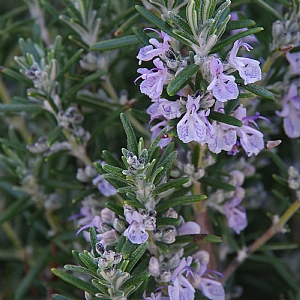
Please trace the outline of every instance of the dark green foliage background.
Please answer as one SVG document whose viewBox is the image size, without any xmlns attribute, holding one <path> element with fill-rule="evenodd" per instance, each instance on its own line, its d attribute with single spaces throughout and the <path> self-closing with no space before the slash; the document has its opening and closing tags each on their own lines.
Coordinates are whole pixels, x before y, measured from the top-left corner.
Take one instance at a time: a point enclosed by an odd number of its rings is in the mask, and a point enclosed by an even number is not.
<svg viewBox="0 0 300 300">
<path fill-rule="evenodd" d="M 67 222 L 68 217 L 78 212 L 80 208 L 80 200 L 73 204 L 72 199 L 82 200 L 82 192 L 86 189 L 92 192 L 96 189 L 81 183 L 75 179 L 77 168 L 83 166 L 82 162 L 66 153 L 59 153 L 46 160 L 42 157 L 32 155 L 26 148 L 27 142 L 18 129 L 10 128 L 11 120 L 21 114 L 12 112 L 0 112 L 0 140 L 3 146 L 13 150 L 29 170 L 34 165 L 40 164 L 36 172 L 36 177 L 45 194 L 56 192 L 62 207 L 51 214 L 59 230 L 53 237 L 49 232 L 50 228 L 45 216 L 45 209 L 37 206 L 32 198 L 15 188 L 21 186 L 19 174 L 20 166 L 13 165 L 9 171 L 3 157 L 6 153 L 1 148 L 0 171 L 0 218 L 2 225 L 0 229 L 0 300 L 13 300 L 51 299 L 52 293 L 60 293 L 72 299 L 83 299 L 83 293 L 57 278 L 49 271 L 53 267 L 62 267 L 66 264 L 74 264 L 71 254 L 72 248 L 80 251 L 89 250 L 90 246 L 81 236 L 75 237 L 76 228 L 74 222 Z M 243 295 L 236 299 L 245 300 L 261 299 L 300 300 L 300 269 L 295 269 L 293 261 L 300 260 L 299 246 L 300 242 L 300 216 L 298 212 L 289 224 L 290 232 L 284 235 L 279 234 L 246 261 L 231 278 L 225 287 L 228 291 L 237 286 L 243 287 Z M 234 235 L 223 226 L 224 220 L 217 214 L 212 216 L 215 227 L 215 234 L 223 237 L 234 247 L 252 243 L 272 224 L 268 213 L 281 215 L 288 207 L 293 196 L 287 187 L 279 184 L 271 176 L 275 174 L 286 178 L 286 174 L 278 166 L 278 157 L 272 157 L 264 153 L 255 158 L 257 165 L 261 165 L 255 175 L 246 181 L 245 186 L 250 186 L 262 182 L 267 194 L 260 207 L 248 211 L 249 226 L 240 236 Z M 102 151 L 106 149 L 120 157 L 122 147 L 126 147 L 126 138 L 119 117 L 118 109 L 134 119 L 129 105 L 104 106 L 98 103 L 90 104 L 74 95 L 62 105 L 66 106 L 68 101 L 76 105 L 85 117 L 83 127 L 93 135 L 86 150 L 91 160 L 102 159 Z M 18 38 L 30 38 L 39 43 L 39 28 L 30 17 L 26 3 L 19 0 L 2 1 L 0 8 L 0 66 L 18 71 L 13 56 L 20 56 Z M 116 54 L 109 64 L 109 75 L 113 86 L 118 93 L 127 88 L 129 99 L 135 99 L 133 109 L 145 111 L 151 101 L 132 83 L 137 76 L 138 62 L 136 58 L 140 45 L 134 45 L 116 50 Z M 278 18 L 254 1 L 243 0 L 239 1 L 232 0 L 232 11 L 239 11 L 241 16 L 255 21 L 257 26 L 261 26 L 266 29 L 256 36 L 260 43 L 250 54 L 265 61 L 269 55 L 269 44 L 271 40 L 271 24 Z M 52 39 L 59 34 L 62 38 L 64 54 L 60 57 L 62 66 L 65 60 L 81 48 L 67 37 L 71 34 L 76 35 L 71 29 L 59 20 L 59 14 L 67 14 L 65 0 L 57 1 L 39 1 L 45 13 L 45 21 Z M 107 1 L 94 1 L 93 7 L 97 10 L 106 4 L 106 11 L 102 16 L 102 29 L 98 41 L 114 38 L 114 32 L 130 16 L 137 12 L 132 8 L 141 1 L 105 0 Z M 40 111 L 25 115 L 25 122 L 29 130 L 31 141 L 35 141 L 41 134 L 50 135 L 57 122 L 48 112 Z M 284 140 L 277 153 L 287 166 L 296 162 L 298 169 L 300 152 L 299 141 L 286 138 L 282 130 L 275 132 L 267 132 L 270 138 Z M 2 103 L 6 93 L 10 100 L 15 96 L 26 98 L 26 87 L 10 76 L 0 73 L 0 98 Z M 67 91 L 79 81 L 91 74 L 79 68 L 77 61 L 67 72 L 61 82 L 60 88 Z M 268 117 L 275 122 L 274 111 L 280 107 L 271 100 L 262 99 L 259 106 L 261 115 Z M 287 11 L 291 1 L 265 1 L 280 14 Z M 134 126 L 136 136 L 144 136 L 148 146 L 150 134 L 145 137 L 145 131 L 150 131 L 146 121 L 138 120 L 140 127 Z M 279 69 L 287 66 L 286 61 L 281 58 L 276 62 L 279 67 L 267 84 L 277 82 L 283 75 Z M 87 88 L 95 93 L 101 86 L 101 79 L 90 82 Z M 140 16 L 134 25 L 142 29 L 152 25 Z M 219 155 L 219 167 L 228 163 L 228 156 L 223 153 Z M 220 273 L 235 256 L 230 254 L 227 260 L 220 265 Z M 187 207 L 181 212 L 186 218 L 192 214 L 191 209 Z M 133 25 L 126 29 L 123 35 L 132 34 Z M 113 1 L 119 5 L 119 11 L 115 13 Z M 229 49 L 225 48 L 219 53 L 224 56 Z M 195 299 L 205 299 L 198 293 Z M 139 128 L 147 128 L 142 133 Z M 176 147 L 182 145 L 176 142 Z M 103 205 L 107 199 L 102 199 Z M 63 140 L 61 135 L 57 138 Z"/>
</svg>

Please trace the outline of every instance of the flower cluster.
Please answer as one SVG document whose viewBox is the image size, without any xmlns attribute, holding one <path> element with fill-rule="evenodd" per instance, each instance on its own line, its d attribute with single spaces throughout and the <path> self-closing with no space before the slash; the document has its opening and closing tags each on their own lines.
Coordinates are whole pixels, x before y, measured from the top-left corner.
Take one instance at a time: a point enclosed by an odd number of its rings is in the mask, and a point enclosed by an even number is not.
<svg viewBox="0 0 300 300">
<path fill-rule="evenodd" d="M 161 292 L 155 296 L 158 298 L 154 298 L 155 294 L 151 294 L 151 298 L 144 298 L 146 299 L 164 299 L 175 300 L 180 299 L 193 300 L 195 296 L 195 288 L 201 289 L 202 294 L 210 299 L 219 300 L 225 299 L 225 293 L 221 283 L 214 278 L 207 269 L 207 265 L 209 261 L 209 253 L 206 251 L 198 251 L 193 256 L 183 257 L 181 259 L 182 253 L 174 254 L 166 260 L 161 256 L 159 260 L 154 257 L 150 258 L 149 268 L 149 272 L 159 282 L 168 283 L 168 297 L 161 297 Z"/>
<path fill-rule="evenodd" d="M 248 224 L 246 212 L 245 208 L 241 204 L 245 198 L 246 190 L 242 187 L 246 178 L 255 175 L 255 169 L 252 164 L 242 159 L 233 164 L 230 164 L 223 168 L 224 174 L 229 174 L 226 181 L 236 189 L 233 191 L 228 191 L 224 192 L 223 190 L 219 189 L 210 194 L 209 197 L 210 201 L 206 203 L 210 207 L 218 211 L 222 214 L 226 216 L 228 227 L 235 231 L 238 234 L 246 228 Z"/>
<path fill-rule="evenodd" d="M 215 192 L 215 193 L 211 195 L 211 201 L 207 204 L 217 210 L 226 216 L 229 228 L 233 229 L 238 235 L 241 231 L 245 229 L 247 225 L 247 218 L 245 209 L 240 205 L 245 195 L 245 190 L 241 187 L 244 181 L 244 175 L 241 171 L 237 170 L 232 170 L 234 171 L 229 172 L 230 179 L 229 183 L 235 187 L 235 191 L 231 192 L 224 193 L 223 191 L 219 190 Z"/>
<path fill-rule="evenodd" d="M 151 69 L 141 68 L 137 70 L 141 75 L 136 80 L 142 79 L 140 86 L 141 92 L 149 96 L 153 102 L 147 110 L 150 117 L 150 122 L 160 120 L 152 128 L 152 139 L 157 136 L 161 128 L 167 126 L 171 129 L 170 120 L 177 120 L 176 130 L 178 138 L 185 143 L 194 141 L 202 145 L 207 144 L 210 150 L 215 153 L 219 153 L 223 150 L 235 154 L 239 146 L 243 147 L 248 156 L 257 155 L 264 147 L 263 135 L 258 129 L 254 121 L 258 117 L 246 118 L 246 109 L 240 106 L 232 112 L 232 116 L 241 121 L 243 125 L 240 127 L 209 120 L 211 110 L 224 114 L 224 104 L 229 100 L 237 99 L 239 95 L 239 89 L 234 76 L 227 73 L 237 70 L 245 85 L 253 83 L 261 79 L 260 63 L 256 60 L 237 56 L 239 48 L 243 47 L 248 51 L 252 50 L 251 46 L 239 40 L 234 43 L 232 50 L 228 53 L 226 62 L 222 62 L 215 54 L 199 58 L 197 54 L 195 61 L 199 66 L 199 71 L 206 82 L 207 86 L 206 90 L 199 89 L 192 95 L 186 87 L 177 93 L 178 100 L 169 100 L 161 96 L 166 85 L 182 71 L 183 67 L 187 65 L 188 58 L 183 58 L 170 47 L 172 40 L 165 32 L 157 32 L 162 40 L 162 43 L 152 37 L 149 41 L 151 45 L 141 48 L 137 56 L 140 64 L 144 61 L 152 60 L 156 68 Z M 160 142 L 160 146 L 164 148 L 172 139 L 166 135 Z"/>
<path fill-rule="evenodd" d="M 298 88 L 295 82 L 292 82 L 289 88 L 288 93 L 284 96 L 282 106 L 282 111 L 277 111 L 277 115 L 283 118 L 283 125 L 286 135 L 291 138 L 296 138 L 300 137 L 300 99 L 299 95 Z"/>
<path fill-rule="evenodd" d="M 107 172 L 101 173 L 103 178 L 115 178 L 129 184 L 118 189 L 119 192 L 126 191 L 127 199 L 123 205 L 123 214 L 114 212 L 107 208 L 101 209 L 92 199 L 84 201 L 79 215 L 75 215 L 71 219 L 78 219 L 78 225 L 81 226 L 78 233 L 91 227 L 95 228 L 98 239 L 103 247 L 101 251 L 106 253 L 108 248 L 119 244 L 124 237 L 129 243 L 137 246 L 148 245 L 148 249 L 152 256 L 149 263 L 149 272 L 159 284 L 167 284 L 167 289 L 163 292 L 165 286 L 159 286 L 160 293 L 150 295 L 156 299 L 183 299 L 194 299 L 195 288 L 201 289 L 202 293 L 216 300 L 224 299 L 224 291 L 220 283 L 205 269 L 208 262 L 207 253 L 205 262 L 201 262 L 203 267 L 199 268 L 199 259 L 184 255 L 183 248 L 189 242 L 184 242 L 180 244 L 175 243 L 177 237 L 187 237 L 191 235 L 200 235 L 201 229 L 197 223 L 184 220 L 183 216 L 179 215 L 175 209 L 169 207 L 163 208 L 166 201 L 170 201 L 169 197 L 173 195 L 175 189 L 174 186 L 183 185 L 190 186 L 191 179 L 187 177 L 174 179 L 169 183 L 164 174 L 171 165 L 167 166 L 166 162 L 162 161 L 155 169 L 156 160 L 148 160 L 152 156 L 151 151 L 143 148 L 143 141 L 141 138 L 137 148 L 138 154 L 122 148 L 123 156 L 122 160 L 125 166 L 123 170 L 114 166 L 98 163 L 96 168 Z M 184 171 L 196 180 L 204 175 L 200 168 L 196 171 L 186 167 Z M 219 297 L 212 293 L 217 288 L 212 288 L 213 284 L 218 287 Z M 188 197 L 178 198 L 174 201 L 188 201 Z M 167 252 L 160 249 L 159 244 L 169 248 Z M 105 263 L 101 261 L 103 266 L 110 263 L 106 257 Z M 169 155 L 175 158 L 174 153 Z M 165 293 L 168 297 L 163 296 Z"/>
<path fill-rule="evenodd" d="M 96 230 L 98 239 L 104 247 L 109 246 L 116 245 L 121 235 L 125 230 L 125 225 L 123 221 L 119 218 L 117 218 L 114 212 L 107 208 L 101 209 L 101 207 L 97 201 L 92 195 L 83 200 L 82 207 L 79 214 L 70 217 L 69 220 L 78 219 L 77 224 L 81 227 L 77 232 L 78 235 L 81 231 L 89 229 L 90 227 L 94 227 Z M 89 236 L 88 232 L 84 231 L 84 237 L 89 241 Z"/>
</svg>

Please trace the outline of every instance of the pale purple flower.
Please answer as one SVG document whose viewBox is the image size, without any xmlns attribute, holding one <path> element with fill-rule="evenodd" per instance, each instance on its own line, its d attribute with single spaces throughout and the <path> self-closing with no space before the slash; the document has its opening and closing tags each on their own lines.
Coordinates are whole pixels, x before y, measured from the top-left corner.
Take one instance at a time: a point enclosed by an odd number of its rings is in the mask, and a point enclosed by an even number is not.
<svg viewBox="0 0 300 300">
<path fill-rule="evenodd" d="M 96 199 L 91 198 L 87 198 L 82 202 L 82 206 L 80 209 L 80 213 L 74 215 L 68 218 L 68 221 L 71 221 L 77 219 L 77 224 L 82 227 L 77 231 L 76 235 L 78 235 L 81 231 L 90 227 L 93 226 L 97 229 L 96 230 L 100 229 L 102 221 L 100 216 L 101 212 L 101 208 L 98 203 Z"/>
<path fill-rule="evenodd" d="M 188 94 L 188 99 L 186 105 L 186 113 L 177 125 L 177 132 L 179 139 L 186 143 L 193 141 L 195 141 L 203 145 L 205 142 L 207 121 L 206 117 L 209 113 L 209 109 L 206 114 L 204 111 L 197 112 L 200 106 L 199 101 L 200 103 L 200 96 L 194 98 Z"/>
<path fill-rule="evenodd" d="M 158 58 L 156 58 L 153 62 L 156 67 L 152 69 L 148 70 L 147 68 L 141 68 L 137 69 L 137 73 L 143 74 L 137 78 L 136 78 L 135 82 L 140 79 L 143 79 L 142 83 L 140 84 L 140 88 L 141 92 L 149 96 L 150 98 L 155 100 L 159 98 L 162 93 L 164 84 L 165 84 L 167 77 L 167 70 L 164 66 L 163 62 Z"/>
<path fill-rule="evenodd" d="M 207 265 L 209 262 L 210 257 L 208 252 L 204 250 L 199 250 L 201 251 L 197 251 L 194 255 L 193 253 L 193 258 L 194 258 L 196 263 L 198 263 L 197 267 L 195 271 L 200 277 L 204 275 L 207 270 Z M 198 282 L 197 283 L 197 279 L 199 280 L 199 278 L 195 278 L 196 280 L 194 283 L 198 284 L 201 280 Z"/>
<path fill-rule="evenodd" d="M 152 138 L 151 136 L 152 141 L 160 134 L 162 129 L 167 126 L 167 121 L 165 120 L 162 121 L 153 126 L 150 130 L 152 133 Z M 166 147 L 172 140 L 172 138 L 162 136 L 160 142 L 159 140 L 158 146 L 162 148 Z"/>
<path fill-rule="evenodd" d="M 162 43 L 158 41 L 158 40 L 154 38 L 150 38 L 149 41 L 150 45 L 144 46 L 146 47 L 141 48 L 137 56 L 139 60 L 139 65 L 141 65 L 142 61 L 149 61 L 153 59 L 155 57 L 163 54 L 170 49 L 169 41 L 170 42 L 171 41 L 171 37 L 167 34 L 165 32 L 161 31 L 161 33 L 153 29 L 149 28 L 146 29 L 151 30 L 157 32 L 162 39 L 163 41 Z"/>
<path fill-rule="evenodd" d="M 149 123 L 150 123 L 155 119 L 163 115 L 161 113 L 159 110 L 159 104 L 160 106 L 159 100 L 153 103 L 147 108 L 146 112 L 150 115 L 150 119 Z"/>
<path fill-rule="evenodd" d="M 168 101 L 167 99 L 161 98 L 159 101 L 159 105 L 158 109 L 162 116 L 169 120 L 171 119 L 178 118 L 182 115 L 182 112 L 180 110 L 182 106 L 180 103 L 180 100 L 172 101 Z"/>
<path fill-rule="evenodd" d="M 82 231 L 91 227 L 95 227 L 96 231 L 100 232 L 101 234 L 101 227 L 102 221 L 100 217 L 98 216 L 94 216 L 90 221 L 88 217 L 84 217 L 78 221 L 78 225 L 79 225 L 83 226 L 77 231 L 76 235 L 77 235 Z"/>
<path fill-rule="evenodd" d="M 130 213 L 130 212 L 126 214 L 126 220 L 129 224 L 129 227 L 125 230 L 124 235 L 124 236 L 128 237 L 130 241 L 134 244 L 141 244 L 147 241 L 148 237 L 148 232 L 147 234 L 145 226 L 143 223 L 143 219 L 141 215 L 137 211 L 133 211 L 133 213 Z"/>
<path fill-rule="evenodd" d="M 101 218 L 102 222 L 108 223 L 109 224 L 113 224 L 114 221 L 116 217 L 115 213 L 108 208 L 103 208 L 100 213 Z"/>
<path fill-rule="evenodd" d="M 159 276 L 160 274 L 160 264 L 157 258 L 153 256 L 150 259 L 149 263 L 149 267 L 148 270 L 151 276 Z"/>
<path fill-rule="evenodd" d="M 232 229 L 238 234 L 247 227 L 248 221 L 247 223 L 247 218 L 245 209 L 241 206 L 240 205 L 242 198 L 235 197 L 231 202 L 226 203 L 225 208 L 225 213 L 227 218 L 228 224 L 228 226 Z"/>
<path fill-rule="evenodd" d="M 296 138 L 300 137 L 300 99 L 298 96 L 298 91 L 297 87 L 295 83 L 292 83 L 289 89 L 288 93 L 284 98 L 281 112 L 277 111 L 277 115 L 284 118 L 283 120 L 283 124 L 286 135 L 291 138 Z"/>
<path fill-rule="evenodd" d="M 200 230 L 200 226 L 197 223 L 190 221 L 183 224 L 177 229 L 178 233 L 178 235 L 196 234 L 200 234 L 201 228 Z"/>
<path fill-rule="evenodd" d="M 231 181 L 233 182 L 235 187 L 241 187 L 243 184 L 245 179 L 245 175 L 242 171 L 238 170 L 232 170 L 234 171 L 230 171 L 229 173 L 232 177 Z M 253 174 L 250 170 L 250 174 L 251 172 L 253 176 L 254 171 Z M 249 165 L 252 167 L 254 166 Z"/>
<path fill-rule="evenodd" d="M 256 60 L 248 58 L 238 57 L 236 56 L 238 51 L 240 47 L 244 47 L 249 52 L 252 48 L 249 44 L 245 43 L 240 39 L 235 42 L 232 49 L 229 53 L 228 58 L 228 62 L 229 62 L 231 66 L 238 70 L 239 74 L 244 81 L 245 84 L 253 83 L 257 81 L 261 80 L 261 75 L 260 62 Z"/>
<path fill-rule="evenodd" d="M 77 218 L 80 218 L 76 223 L 82 227 L 77 231 L 76 236 L 82 231 L 90 228 L 91 227 L 95 227 L 97 234 L 98 240 L 104 245 L 111 245 L 115 243 L 118 239 L 119 235 L 113 227 L 113 223 L 115 219 L 115 213 L 109 209 L 105 208 L 101 210 L 100 215 L 95 215 L 96 212 L 90 207 L 88 201 L 80 210 L 80 214 L 71 217 L 69 220 Z M 88 242 L 90 239 L 88 232 L 83 232 L 84 237 Z"/>
<path fill-rule="evenodd" d="M 207 134 L 207 142 L 209 150 L 213 152 L 214 153 L 219 154 L 222 150 L 226 151 L 230 151 L 234 145 L 235 145 L 237 140 L 237 136 L 236 131 L 234 127 L 226 124 L 217 122 L 218 121 L 213 121 L 212 125 L 213 129 L 213 130 L 211 134 Z"/>
<path fill-rule="evenodd" d="M 254 120 L 260 117 L 258 116 L 250 117 L 246 117 L 246 110 L 241 104 L 235 111 L 233 116 L 242 121 L 243 125 L 242 127 L 237 127 L 236 130 L 238 136 L 239 136 L 241 145 L 244 149 L 248 156 L 250 156 L 253 154 L 257 155 L 263 148 L 264 150 L 264 145 L 263 134 L 259 131 L 256 129 L 251 127 L 250 124 L 255 124 L 253 125 L 257 126 Z"/>
<path fill-rule="evenodd" d="M 207 297 L 212 300 L 225 300 L 225 292 L 223 287 L 221 283 L 213 279 L 205 277 L 204 276 L 201 280 L 200 289 L 203 295 Z"/>
<path fill-rule="evenodd" d="M 191 283 L 190 283 L 186 277 L 189 275 L 193 276 L 193 272 L 190 266 L 193 260 L 191 256 L 182 258 L 179 264 L 175 270 L 173 272 L 172 277 L 172 281 L 173 285 L 169 285 L 168 287 L 168 291 L 170 299 L 171 300 L 193 300 L 194 298 L 195 290 Z M 185 272 L 185 276 L 183 275 Z"/>
<path fill-rule="evenodd" d="M 99 174 L 93 179 L 92 183 L 98 187 L 98 189 L 104 196 L 109 197 L 115 195 L 117 191 L 116 190 L 112 185 Z"/>
<path fill-rule="evenodd" d="M 235 78 L 233 75 L 225 75 L 223 72 L 223 66 L 221 60 L 216 58 L 213 58 L 210 63 L 210 72 L 213 77 L 212 81 L 211 82 L 207 88 L 207 90 L 212 90 L 214 96 L 218 101 L 225 102 L 228 100 L 235 99 L 237 98 L 239 93 L 238 88 L 236 83 L 234 82 Z"/>
<path fill-rule="evenodd" d="M 286 55 L 286 57 L 288 61 L 290 64 L 291 69 L 294 74 L 296 74 L 300 75 L 300 52 L 292 53 L 288 52 Z"/>
<path fill-rule="evenodd" d="M 216 121 L 213 121 L 210 127 L 207 128 L 207 132 L 206 141 L 210 150 L 214 153 L 219 154 L 222 150 L 226 151 L 230 151 L 235 144 L 236 144 L 237 136 L 236 132 L 235 127 L 224 123 L 220 123 Z M 215 110 L 221 113 L 224 113 L 224 105 L 223 103 L 218 101 L 215 105 Z"/>
<path fill-rule="evenodd" d="M 201 290 L 202 294 L 212 300 L 225 300 L 225 292 L 223 287 L 221 283 L 217 281 L 210 275 L 208 270 L 207 269 L 207 265 L 209 261 L 209 253 L 206 251 L 199 251 L 193 255 L 194 259 L 198 262 L 198 266 L 196 270 L 196 273 L 194 273 L 193 282 L 193 286 L 197 287 Z"/>
</svg>

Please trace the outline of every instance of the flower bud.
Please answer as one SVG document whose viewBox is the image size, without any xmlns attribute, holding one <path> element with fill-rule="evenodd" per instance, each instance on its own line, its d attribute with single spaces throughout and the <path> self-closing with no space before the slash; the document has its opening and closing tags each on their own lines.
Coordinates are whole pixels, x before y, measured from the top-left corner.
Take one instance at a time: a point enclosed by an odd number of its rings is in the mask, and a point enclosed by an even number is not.
<svg viewBox="0 0 300 300">
<path fill-rule="evenodd" d="M 134 207 L 127 204 L 124 204 L 124 213 L 125 217 L 128 213 L 132 214 L 135 210 Z"/>
<path fill-rule="evenodd" d="M 87 165 L 84 170 L 84 172 L 86 175 L 87 176 L 91 178 L 92 178 L 98 175 L 96 170 L 93 165 Z"/>
<path fill-rule="evenodd" d="M 76 179 L 81 182 L 89 182 L 90 179 L 89 178 L 86 174 L 82 168 L 78 168 L 77 170 Z"/>
<path fill-rule="evenodd" d="M 184 164 L 183 169 L 184 173 L 190 176 L 192 176 L 194 172 L 195 169 L 193 164 L 187 163 L 189 164 Z"/>
<path fill-rule="evenodd" d="M 176 219 L 178 218 L 178 214 L 177 213 L 173 208 L 169 208 L 167 212 L 165 213 L 165 217 L 176 218 Z"/>
<path fill-rule="evenodd" d="M 234 186 L 241 186 L 244 182 L 245 177 L 243 173 L 241 171 L 237 170 L 234 170 L 230 172 L 230 175 L 234 178 L 232 178 L 234 182 Z"/>
<path fill-rule="evenodd" d="M 122 254 L 120 253 L 118 253 L 114 255 L 114 262 L 113 262 L 115 265 L 121 262 L 122 258 Z"/>
<path fill-rule="evenodd" d="M 158 276 L 160 273 L 160 265 L 158 259 L 154 257 L 151 257 L 149 262 L 149 266 L 148 269 L 151 276 Z"/>
<path fill-rule="evenodd" d="M 198 260 L 200 264 L 205 264 L 207 265 L 209 261 L 209 253 L 207 251 L 203 250 L 196 252 L 193 256 L 194 258 Z"/>
<path fill-rule="evenodd" d="M 109 231 L 108 231 L 103 234 L 103 240 L 109 245 L 113 245 L 118 242 L 119 238 L 120 235 L 113 229 Z"/>
<path fill-rule="evenodd" d="M 200 167 L 196 169 L 193 176 L 196 180 L 198 180 L 204 176 L 205 175 L 205 171 L 203 167 Z"/>
<path fill-rule="evenodd" d="M 282 22 L 278 20 L 277 21 L 273 23 L 272 28 L 272 35 L 274 39 L 279 39 L 283 33 L 284 31 L 284 27 Z"/>
<path fill-rule="evenodd" d="M 148 230 L 152 231 L 155 230 L 156 226 L 156 218 L 154 217 L 149 217 L 151 216 L 147 217 L 144 221 L 145 229 Z"/>
<path fill-rule="evenodd" d="M 98 261 L 98 267 L 102 269 L 103 269 L 107 268 L 109 263 L 108 262 L 106 258 L 100 258 Z"/>
<path fill-rule="evenodd" d="M 169 269 L 174 269 L 179 265 L 180 261 L 181 260 L 179 255 L 176 253 L 177 254 L 173 254 L 170 259 L 169 258 L 168 265 Z"/>
<path fill-rule="evenodd" d="M 115 218 L 113 222 L 113 227 L 117 232 L 122 233 L 126 230 L 126 227 L 123 221 L 122 222 L 119 218 Z"/>
<path fill-rule="evenodd" d="M 160 240 L 162 237 L 162 231 L 161 230 L 157 230 L 157 229 L 153 232 L 153 236 L 154 240 Z"/>
<path fill-rule="evenodd" d="M 178 178 L 181 174 L 179 173 L 181 173 L 179 169 L 175 168 L 173 168 L 170 173 L 171 176 L 175 178 Z"/>
<path fill-rule="evenodd" d="M 102 222 L 101 221 L 100 228 L 103 233 L 108 231 L 112 230 L 112 227 L 106 223 Z"/>
<path fill-rule="evenodd" d="M 111 280 L 115 275 L 117 271 L 113 268 L 109 268 L 111 269 L 107 269 L 105 272 L 107 276 L 108 278 L 109 276 L 109 280 L 110 282 L 110 278 Z"/>
<path fill-rule="evenodd" d="M 296 190 L 300 189 L 300 180 L 298 179 L 299 180 L 293 179 L 289 179 L 288 182 L 289 188 Z"/>
<path fill-rule="evenodd" d="M 102 221 L 108 224 L 113 224 L 115 217 L 115 213 L 109 209 L 107 208 L 105 208 L 101 210 L 101 214 L 100 214 Z"/>
<path fill-rule="evenodd" d="M 170 244 L 174 242 L 175 240 L 176 235 L 175 232 L 175 228 L 170 227 L 170 228 L 165 229 L 162 234 L 162 241 L 168 244 Z"/>
<path fill-rule="evenodd" d="M 200 234 L 200 227 L 197 223 L 190 221 L 189 221 L 180 226 L 177 230 L 179 235 L 196 234 Z"/>
<path fill-rule="evenodd" d="M 299 172 L 292 166 L 290 166 L 288 170 L 288 173 L 289 177 L 295 177 L 293 178 L 298 177 L 299 177 Z"/>
<path fill-rule="evenodd" d="M 101 255 L 104 253 L 105 249 L 104 245 L 100 242 L 96 243 L 96 251 Z"/>
<path fill-rule="evenodd" d="M 164 270 L 160 273 L 162 274 L 160 275 L 158 280 L 162 282 L 168 282 L 170 281 L 172 276 L 171 277 L 171 272 L 168 270 Z"/>
<path fill-rule="evenodd" d="M 114 258 L 115 252 L 111 250 L 107 251 L 105 251 L 103 255 L 107 260 L 109 263 L 113 262 Z"/>
</svg>

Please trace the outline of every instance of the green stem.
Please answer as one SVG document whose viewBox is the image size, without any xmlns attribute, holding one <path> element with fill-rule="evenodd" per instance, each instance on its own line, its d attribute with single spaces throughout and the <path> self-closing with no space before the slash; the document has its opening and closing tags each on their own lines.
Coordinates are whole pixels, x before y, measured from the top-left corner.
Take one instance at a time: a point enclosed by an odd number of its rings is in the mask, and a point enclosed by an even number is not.
<svg viewBox="0 0 300 300">
<path fill-rule="evenodd" d="M 296 200 L 284 213 L 281 217 L 278 222 L 275 223 L 267 230 L 253 243 L 246 249 L 245 253 L 242 258 L 239 256 L 234 259 L 229 265 L 223 274 L 222 283 L 225 283 L 227 280 L 231 275 L 243 262 L 249 255 L 253 253 L 263 245 L 276 234 L 282 231 L 284 227 L 284 226 L 288 221 L 297 211 L 300 207 L 300 199 L 296 199 Z"/>
<path fill-rule="evenodd" d="M 280 57 L 280 56 L 284 54 L 284 52 L 277 50 L 276 50 L 271 54 L 272 55 L 268 57 L 264 64 L 262 68 L 262 73 L 267 73 L 270 69 L 276 59 Z"/>
<path fill-rule="evenodd" d="M 201 233 L 208 234 L 213 234 L 213 229 L 211 221 L 208 214 L 207 208 L 204 201 L 200 201 L 193 204 L 194 209 L 194 214 L 195 222 L 199 225 L 201 229 Z M 213 243 L 205 243 L 201 249 L 207 251 L 210 255 L 210 260 L 208 265 L 208 269 L 215 270 L 219 267 L 217 265 L 217 260 L 215 251 L 215 247 Z M 193 182 L 192 193 L 195 195 L 199 195 L 203 194 L 202 188 L 200 182 L 195 181 Z M 200 150 L 197 165 L 197 167 L 201 167 L 203 164 L 203 156 L 206 148 L 200 145 Z"/>
</svg>

